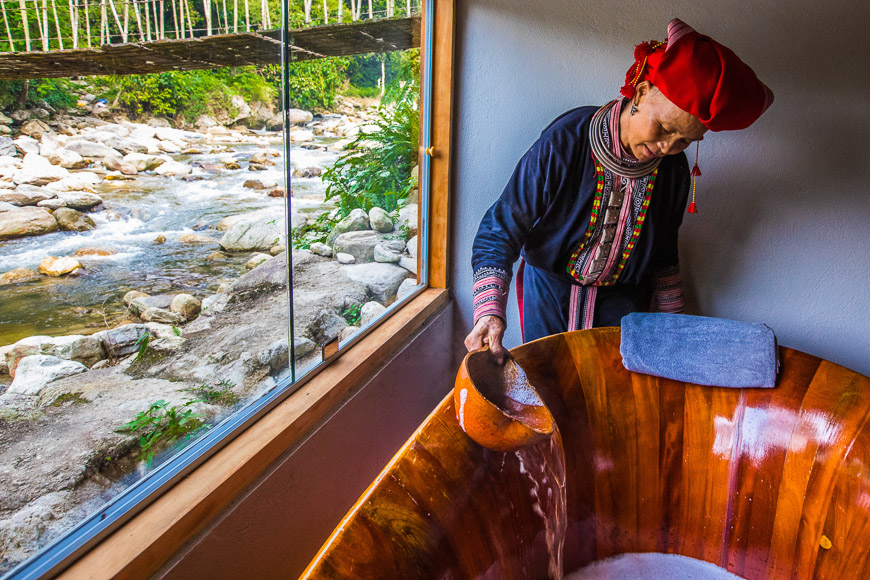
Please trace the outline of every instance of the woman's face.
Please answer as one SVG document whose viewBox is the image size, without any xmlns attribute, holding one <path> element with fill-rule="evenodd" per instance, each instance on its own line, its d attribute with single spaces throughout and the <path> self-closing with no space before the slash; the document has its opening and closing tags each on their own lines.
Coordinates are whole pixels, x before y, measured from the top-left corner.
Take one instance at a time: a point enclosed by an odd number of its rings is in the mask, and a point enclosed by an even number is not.
<svg viewBox="0 0 870 580">
<path fill-rule="evenodd" d="M 680 153 L 692 143 L 702 139 L 707 129 L 698 118 L 680 109 L 669 100 L 655 87 L 645 80 L 637 85 L 635 95 L 623 110 L 620 119 L 620 134 L 623 147 L 637 159 L 643 161 L 658 157 Z M 629 114 L 633 102 L 637 109 L 634 115 Z"/>
</svg>

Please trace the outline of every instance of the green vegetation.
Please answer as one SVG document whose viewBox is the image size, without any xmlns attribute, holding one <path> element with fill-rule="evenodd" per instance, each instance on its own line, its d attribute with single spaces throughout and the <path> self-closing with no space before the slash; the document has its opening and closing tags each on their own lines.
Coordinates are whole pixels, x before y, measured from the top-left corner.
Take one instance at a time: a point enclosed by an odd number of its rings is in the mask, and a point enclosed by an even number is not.
<svg viewBox="0 0 870 580">
<path fill-rule="evenodd" d="M 195 413 L 188 407 L 200 401 L 190 401 L 185 403 L 180 407 L 174 405 L 170 407 L 165 400 L 160 400 L 151 404 L 147 410 L 138 413 L 135 419 L 122 426 L 117 432 L 139 435 L 140 452 L 136 460 L 145 460 L 147 465 L 150 465 L 156 452 L 161 448 L 169 445 L 182 438 L 189 439 L 193 433 L 205 427 L 201 414 Z"/>
<path fill-rule="evenodd" d="M 339 217 L 346 217 L 353 209 L 360 208 L 367 211 L 376 206 L 390 212 L 399 208 L 416 185 L 411 177 L 411 169 L 417 164 L 419 136 L 418 87 L 416 81 L 409 81 L 394 89 L 392 102 L 386 99 L 377 110 L 377 118 L 371 128 L 360 132 L 348 146 L 346 151 L 332 167 L 323 173 L 323 181 L 327 183 L 326 200 L 337 198 Z"/>
<path fill-rule="evenodd" d="M 346 320 L 349 325 L 355 326 L 359 326 L 360 321 L 361 317 L 361 305 L 355 302 L 342 312 L 342 317 Z"/>
<path fill-rule="evenodd" d="M 232 96 L 239 95 L 249 102 L 256 101 L 275 104 L 281 88 L 276 83 L 275 67 L 258 67 L 249 66 L 198 71 L 176 72 L 165 72 L 156 74 L 95 77 L 91 79 L 93 89 L 98 96 L 119 107 L 133 117 L 149 114 L 180 118 L 191 123 L 202 114 L 225 114 L 231 117 L 238 113 L 232 105 Z"/>
<path fill-rule="evenodd" d="M 235 404 L 239 401 L 239 396 L 232 392 L 235 384 L 227 380 L 223 380 L 213 386 L 203 384 L 198 387 L 185 390 L 194 395 L 199 400 L 211 404 L 226 406 L 231 406 Z"/>
<path fill-rule="evenodd" d="M 45 100 L 52 108 L 60 109 L 72 107 L 76 102 L 76 98 L 72 91 L 72 83 L 66 79 L 40 79 L 29 81 L 0 81 L 0 108 L 5 109 L 36 106 L 40 100 Z"/>
<path fill-rule="evenodd" d="M 146 330 L 137 340 L 134 346 L 137 352 L 136 356 L 134 359 L 134 361 L 138 360 L 144 355 L 153 336 Z"/>
</svg>

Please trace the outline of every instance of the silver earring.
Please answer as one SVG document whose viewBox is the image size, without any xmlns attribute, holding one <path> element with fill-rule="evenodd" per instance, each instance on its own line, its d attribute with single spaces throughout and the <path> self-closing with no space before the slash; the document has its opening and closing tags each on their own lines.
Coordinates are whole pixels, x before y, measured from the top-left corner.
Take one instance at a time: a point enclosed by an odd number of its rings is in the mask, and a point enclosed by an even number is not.
<svg viewBox="0 0 870 580">
<path fill-rule="evenodd" d="M 630 116 L 634 116 L 638 109 L 635 104 L 632 104 L 630 111 Z"/>
</svg>

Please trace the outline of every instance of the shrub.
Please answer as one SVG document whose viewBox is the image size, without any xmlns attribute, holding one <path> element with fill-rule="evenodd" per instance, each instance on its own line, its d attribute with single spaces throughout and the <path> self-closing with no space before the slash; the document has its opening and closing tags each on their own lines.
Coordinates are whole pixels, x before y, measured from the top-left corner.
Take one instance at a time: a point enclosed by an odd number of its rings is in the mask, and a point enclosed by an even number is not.
<svg viewBox="0 0 870 580">
<path fill-rule="evenodd" d="M 374 132 L 360 132 L 348 146 L 346 151 L 334 165 L 323 173 L 323 180 L 327 183 L 326 200 L 338 198 L 339 217 L 345 217 L 356 207 L 368 211 L 377 205 L 390 213 L 399 207 L 416 185 L 411 178 L 411 170 L 417 163 L 419 141 L 418 82 L 411 80 L 394 85 L 377 111 L 377 119 L 373 124 Z"/>
<path fill-rule="evenodd" d="M 200 414 L 194 413 L 192 409 L 186 408 L 200 401 L 189 401 L 180 407 L 176 406 L 169 407 L 165 400 L 160 400 L 151 404 L 148 409 L 137 414 L 136 418 L 121 427 L 117 431 L 139 435 L 140 453 L 136 460 L 145 460 L 149 467 L 155 454 L 161 447 L 166 446 L 182 438 L 189 439 L 192 434 L 205 426 Z"/>
</svg>

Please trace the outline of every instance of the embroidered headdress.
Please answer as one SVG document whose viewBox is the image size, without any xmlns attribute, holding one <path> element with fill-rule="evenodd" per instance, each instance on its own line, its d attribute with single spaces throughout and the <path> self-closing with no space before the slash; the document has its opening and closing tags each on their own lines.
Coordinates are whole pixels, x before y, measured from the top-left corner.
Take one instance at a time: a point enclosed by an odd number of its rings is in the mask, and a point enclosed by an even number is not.
<svg viewBox="0 0 870 580">
<path fill-rule="evenodd" d="M 773 93 L 733 51 L 712 39 L 699 33 L 678 18 L 669 23 L 667 42 L 644 42 L 635 48 L 635 62 L 626 74 L 626 83 L 620 91 L 627 98 L 633 97 L 636 85 L 646 79 L 657 87 L 668 99 L 681 109 L 695 116 L 711 131 L 737 130 L 749 127 L 773 102 Z"/>
</svg>

